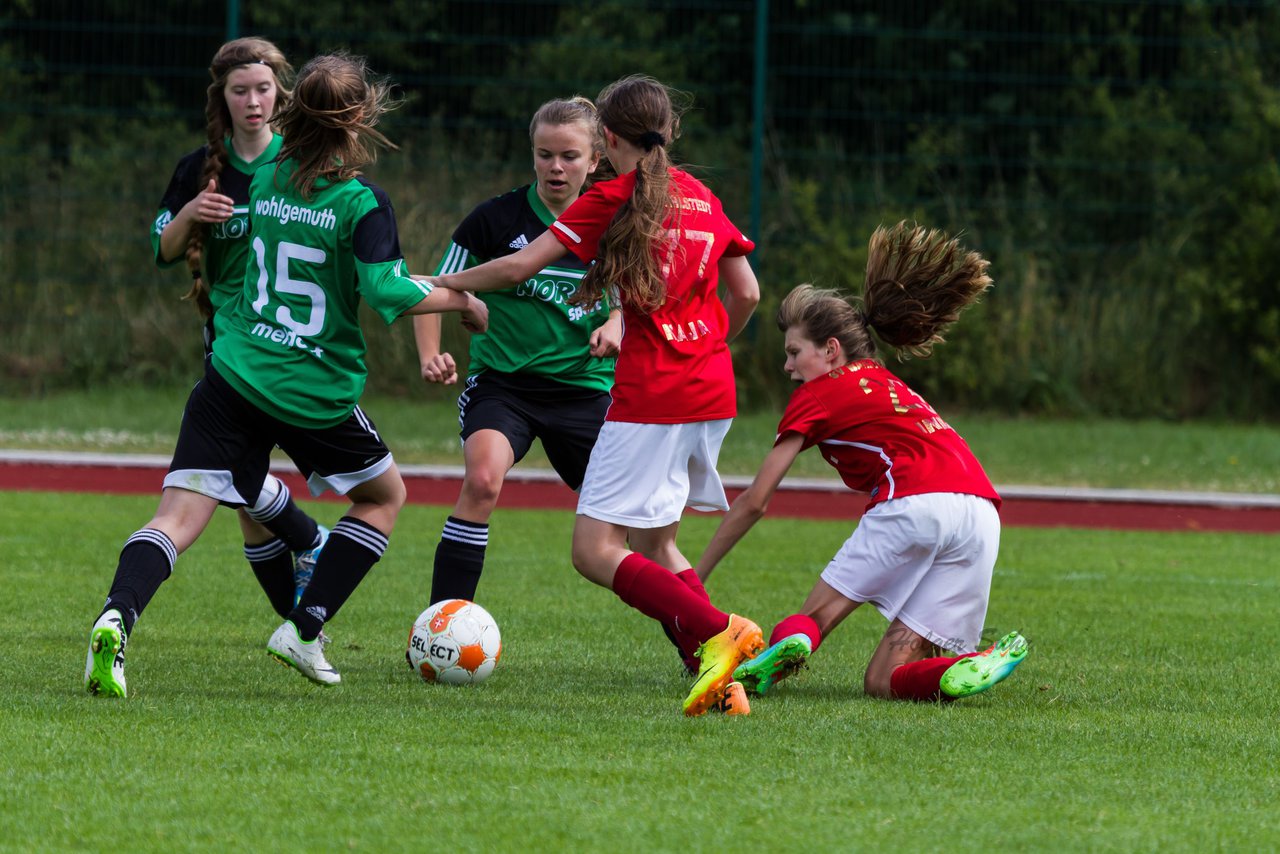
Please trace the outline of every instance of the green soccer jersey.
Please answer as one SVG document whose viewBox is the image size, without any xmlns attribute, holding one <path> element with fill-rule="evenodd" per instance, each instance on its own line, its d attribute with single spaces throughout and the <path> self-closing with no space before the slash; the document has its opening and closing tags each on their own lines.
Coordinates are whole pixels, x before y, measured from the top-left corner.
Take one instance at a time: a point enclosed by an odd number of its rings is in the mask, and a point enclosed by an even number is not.
<svg viewBox="0 0 1280 854">
<path fill-rule="evenodd" d="M 591 306 L 575 306 L 568 303 L 588 267 L 570 252 L 516 288 L 477 294 L 489 308 L 489 327 L 485 333 L 471 335 L 469 369 L 471 375 L 489 370 L 507 373 L 532 373 L 574 386 L 609 392 L 613 381 L 615 358 L 593 358 L 588 351 L 591 333 L 608 320 L 608 304 L 602 300 Z M 535 185 L 525 186 L 482 203 L 468 215 L 453 233 L 452 242 L 437 270 L 437 275 L 459 271 L 522 249 L 549 228 L 554 218 L 537 194 Z"/>
<path fill-rule="evenodd" d="M 251 184 L 249 208 L 251 256 L 242 290 L 216 314 L 212 365 L 243 396 L 271 416 L 303 428 L 325 428 L 342 422 L 357 405 L 366 381 L 365 343 L 357 314 L 361 298 L 389 324 L 431 292 L 430 286 L 410 278 L 400 250 L 393 207 L 384 191 L 363 178 L 318 184 L 310 200 L 303 199 L 288 182 L 296 164 L 288 160 L 259 170 Z"/>
<path fill-rule="evenodd" d="M 282 137 L 274 134 L 272 141 L 260 156 L 251 162 L 245 161 L 236 154 L 229 138 L 224 143 L 227 153 L 227 164 L 217 178 L 217 191 L 233 200 L 233 214 L 228 221 L 208 225 L 202 253 L 202 265 L 211 304 L 215 312 L 243 288 L 245 264 L 249 261 L 248 216 L 249 187 L 252 177 L 259 167 L 275 159 L 281 147 Z M 153 256 L 160 267 L 170 267 L 185 259 L 181 256 L 169 262 L 160 257 L 160 234 L 169 223 L 202 189 L 201 179 L 208 148 L 204 145 L 182 158 L 176 167 L 151 229 Z"/>
</svg>

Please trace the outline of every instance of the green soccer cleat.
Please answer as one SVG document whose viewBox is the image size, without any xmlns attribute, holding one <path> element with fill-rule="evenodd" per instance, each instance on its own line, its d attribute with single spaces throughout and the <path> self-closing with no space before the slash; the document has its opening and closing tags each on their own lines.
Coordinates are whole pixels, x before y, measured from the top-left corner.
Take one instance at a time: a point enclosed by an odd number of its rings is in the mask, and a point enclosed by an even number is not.
<svg viewBox="0 0 1280 854">
<path fill-rule="evenodd" d="M 946 695 L 953 698 L 962 698 L 986 691 L 1007 677 L 1024 660 L 1028 650 L 1027 642 L 1017 631 L 1009 633 L 984 652 L 959 661 L 946 670 L 940 681 L 940 689 Z"/>
<path fill-rule="evenodd" d="M 807 659 L 811 652 L 811 643 L 809 637 L 803 634 L 794 634 L 782 639 L 751 659 L 738 666 L 733 675 L 734 679 L 742 683 L 749 694 L 764 695 L 774 684 L 807 666 Z"/>
<path fill-rule="evenodd" d="M 127 640 L 121 613 L 113 609 L 105 612 L 99 617 L 92 628 L 86 663 L 84 682 L 87 692 L 99 696 L 128 697 L 124 669 L 124 651 Z"/>
<path fill-rule="evenodd" d="M 685 716 L 700 716 L 721 702 L 733 677 L 733 673 L 738 664 L 756 654 L 764 645 L 760 628 L 754 622 L 736 615 L 731 615 L 728 627 L 702 644 L 697 651 L 700 664 L 699 674 L 683 706 Z"/>
</svg>

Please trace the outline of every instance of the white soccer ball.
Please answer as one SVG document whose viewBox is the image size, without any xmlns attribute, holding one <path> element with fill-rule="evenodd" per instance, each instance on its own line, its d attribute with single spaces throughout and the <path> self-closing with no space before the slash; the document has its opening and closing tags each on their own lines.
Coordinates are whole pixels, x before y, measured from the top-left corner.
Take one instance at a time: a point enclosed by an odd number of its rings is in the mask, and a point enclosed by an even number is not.
<svg viewBox="0 0 1280 854">
<path fill-rule="evenodd" d="M 425 681 L 452 684 L 477 684 L 488 678 L 495 668 L 501 654 L 501 638 L 497 623 L 483 607 L 469 600 L 451 599 L 433 604 L 418 616 L 409 635 L 407 656 L 410 664 Z"/>
</svg>

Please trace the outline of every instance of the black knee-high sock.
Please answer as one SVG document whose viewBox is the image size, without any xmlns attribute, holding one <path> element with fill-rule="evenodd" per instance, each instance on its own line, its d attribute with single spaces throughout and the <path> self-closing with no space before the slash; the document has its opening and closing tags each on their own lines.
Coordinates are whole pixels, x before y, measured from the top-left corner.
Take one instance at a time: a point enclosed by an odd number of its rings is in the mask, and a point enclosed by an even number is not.
<svg viewBox="0 0 1280 854">
<path fill-rule="evenodd" d="M 281 618 L 286 618 L 295 604 L 294 562 L 288 546 L 279 538 L 274 538 L 265 543 L 256 545 L 244 544 L 244 553 L 260 585 L 265 593 L 272 607 Z"/>
<path fill-rule="evenodd" d="M 291 611 L 288 618 L 293 621 L 303 641 L 309 641 L 318 636 L 325 622 L 333 618 L 358 586 L 375 563 L 380 559 L 388 544 L 388 537 L 372 526 L 352 516 L 344 516 L 333 528 L 327 544 L 320 554 L 313 576 L 297 605 Z"/>
<path fill-rule="evenodd" d="M 292 552 L 309 550 L 318 544 L 318 526 L 315 520 L 300 509 L 293 500 L 288 486 L 272 475 L 268 475 L 257 500 L 253 506 L 245 508 L 248 515 L 285 543 Z"/>
<path fill-rule="evenodd" d="M 473 600 L 482 573 L 488 539 L 489 524 L 472 522 L 448 516 L 434 558 L 430 604 L 453 598 Z"/>
<path fill-rule="evenodd" d="M 176 547 L 170 538 L 159 530 L 144 528 L 131 535 L 122 549 L 114 579 L 102 613 L 115 608 L 122 614 L 126 635 L 130 634 L 135 623 L 159 587 L 171 575 L 177 556 Z"/>
</svg>

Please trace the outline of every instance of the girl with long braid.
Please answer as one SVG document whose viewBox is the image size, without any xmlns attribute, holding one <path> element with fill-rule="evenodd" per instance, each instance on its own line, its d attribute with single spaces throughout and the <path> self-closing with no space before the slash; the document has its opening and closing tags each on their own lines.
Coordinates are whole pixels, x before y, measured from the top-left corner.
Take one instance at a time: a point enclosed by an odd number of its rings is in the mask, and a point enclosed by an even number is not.
<svg viewBox="0 0 1280 854">
<path fill-rule="evenodd" d="M 256 169 L 276 158 L 283 139 L 270 127 L 274 115 L 287 103 L 293 70 L 281 51 L 268 40 L 252 37 L 227 42 L 215 53 L 209 69 L 212 81 L 207 90 L 205 144 L 180 159 L 163 198 L 151 232 L 155 263 L 168 268 L 184 260 L 192 278 L 189 297 L 205 319 L 204 338 L 206 359 L 211 351 L 214 313 L 242 289 L 249 255 L 247 203 L 250 181 Z M 245 543 L 244 553 L 277 615 L 286 616 L 305 586 L 329 531 L 296 506 L 287 485 L 268 472 L 256 504 L 236 510 Z"/>
</svg>

